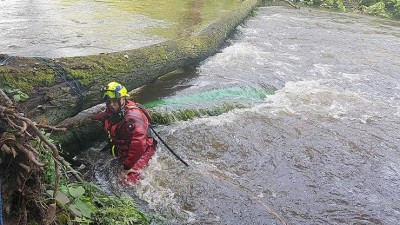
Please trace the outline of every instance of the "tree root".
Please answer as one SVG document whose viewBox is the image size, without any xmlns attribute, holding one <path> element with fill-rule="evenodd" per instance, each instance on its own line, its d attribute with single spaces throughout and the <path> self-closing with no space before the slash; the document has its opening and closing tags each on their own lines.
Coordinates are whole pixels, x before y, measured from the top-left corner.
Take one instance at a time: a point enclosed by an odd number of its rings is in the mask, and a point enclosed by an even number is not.
<svg viewBox="0 0 400 225">
<path fill-rule="evenodd" d="M 44 204 L 37 204 L 37 210 L 42 213 L 41 218 L 45 224 L 52 224 L 55 220 L 56 204 L 55 197 L 57 194 L 61 173 L 60 168 L 60 163 L 69 170 L 78 181 L 82 182 L 83 180 L 80 176 L 77 171 L 73 170 L 69 164 L 60 156 L 57 148 L 43 133 L 40 129 L 44 129 L 52 131 L 65 131 L 67 128 L 55 127 L 43 123 L 37 124 L 19 112 L 8 97 L 0 87 L 0 151 L 5 155 L 1 159 L 0 164 L 3 169 L 0 174 L 4 185 L 3 198 L 5 199 L 4 204 L 5 211 L 9 213 L 13 208 L 19 209 L 19 218 L 20 224 L 26 224 L 28 220 L 27 207 L 27 202 L 36 200 L 34 194 L 38 195 L 42 193 L 42 186 L 40 177 L 43 177 L 43 167 L 47 164 L 42 162 L 39 157 L 40 150 L 35 149 L 32 145 L 32 140 L 42 144 L 45 149 L 50 149 L 55 169 L 55 182 L 53 188 L 53 194 L 51 204 L 44 209 Z"/>
</svg>

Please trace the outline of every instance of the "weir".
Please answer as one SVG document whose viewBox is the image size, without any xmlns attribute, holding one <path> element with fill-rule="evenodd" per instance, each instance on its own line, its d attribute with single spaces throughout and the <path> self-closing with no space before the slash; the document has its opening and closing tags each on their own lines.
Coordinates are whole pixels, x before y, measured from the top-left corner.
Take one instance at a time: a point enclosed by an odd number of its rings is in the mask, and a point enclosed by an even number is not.
<svg viewBox="0 0 400 225">
<path fill-rule="evenodd" d="M 262 102 L 268 95 L 272 95 L 276 90 L 273 88 L 249 87 L 231 87 L 233 88 L 217 89 L 181 96 L 175 96 L 149 102 L 143 104 L 150 110 L 153 120 L 152 122 L 156 124 L 168 124 L 175 121 L 186 120 L 204 116 L 216 116 L 234 109 L 239 108 L 251 107 L 256 103 Z"/>
</svg>

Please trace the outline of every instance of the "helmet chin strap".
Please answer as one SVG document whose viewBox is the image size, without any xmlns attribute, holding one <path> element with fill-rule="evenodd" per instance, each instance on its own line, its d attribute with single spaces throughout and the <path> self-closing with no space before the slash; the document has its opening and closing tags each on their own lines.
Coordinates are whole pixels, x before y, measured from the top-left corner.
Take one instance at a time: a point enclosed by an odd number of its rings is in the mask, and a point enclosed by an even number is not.
<svg viewBox="0 0 400 225">
<path fill-rule="evenodd" d="M 119 99 L 118 104 L 119 105 L 119 109 L 122 110 L 122 107 L 126 105 L 127 103 L 127 99 L 124 97 L 123 97 Z M 123 102 L 123 104 L 121 104 L 121 99 Z"/>
</svg>

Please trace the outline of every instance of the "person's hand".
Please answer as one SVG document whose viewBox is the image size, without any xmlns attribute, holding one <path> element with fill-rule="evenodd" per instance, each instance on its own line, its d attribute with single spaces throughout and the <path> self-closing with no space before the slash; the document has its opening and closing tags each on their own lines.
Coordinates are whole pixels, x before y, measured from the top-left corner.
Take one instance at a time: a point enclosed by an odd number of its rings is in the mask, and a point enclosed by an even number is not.
<svg viewBox="0 0 400 225">
<path fill-rule="evenodd" d="M 138 173 L 138 171 L 133 169 L 132 167 L 131 169 L 127 170 L 123 170 L 120 175 L 120 179 L 121 183 L 126 185 L 126 184 L 130 183 L 128 181 L 129 174 L 134 173 Z"/>
<path fill-rule="evenodd" d="M 102 121 L 106 119 L 106 115 L 107 115 L 105 111 L 103 111 L 101 112 L 90 116 L 91 121 L 92 120 L 99 121 Z"/>
</svg>

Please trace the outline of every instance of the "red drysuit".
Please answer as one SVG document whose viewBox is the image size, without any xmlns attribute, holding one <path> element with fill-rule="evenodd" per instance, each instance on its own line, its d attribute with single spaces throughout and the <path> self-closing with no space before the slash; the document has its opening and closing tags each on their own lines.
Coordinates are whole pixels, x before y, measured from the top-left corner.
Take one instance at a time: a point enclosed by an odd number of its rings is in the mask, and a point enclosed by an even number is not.
<svg viewBox="0 0 400 225">
<path fill-rule="evenodd" d="M 117 115 L 112 113 L 107 109 L 91 118 L 93 119 L 103 121 L 105 131 L 109 138 L 110 143 L 112 147 L 112 153 L 123 161 L 124 170 L 128 170 L 132 169 L 136 171 L 143 169 L 154 154 L 156 142 L 150 134 L 148 118 L 149 114 L 146 109 L 138 107 L 134 101 L 127 100 L 125 105 L 122 107 L 121 112 Z M 128 174 L 128 181 L 135 183 L 140 175 L 135 172 Z"/>
</svg>

